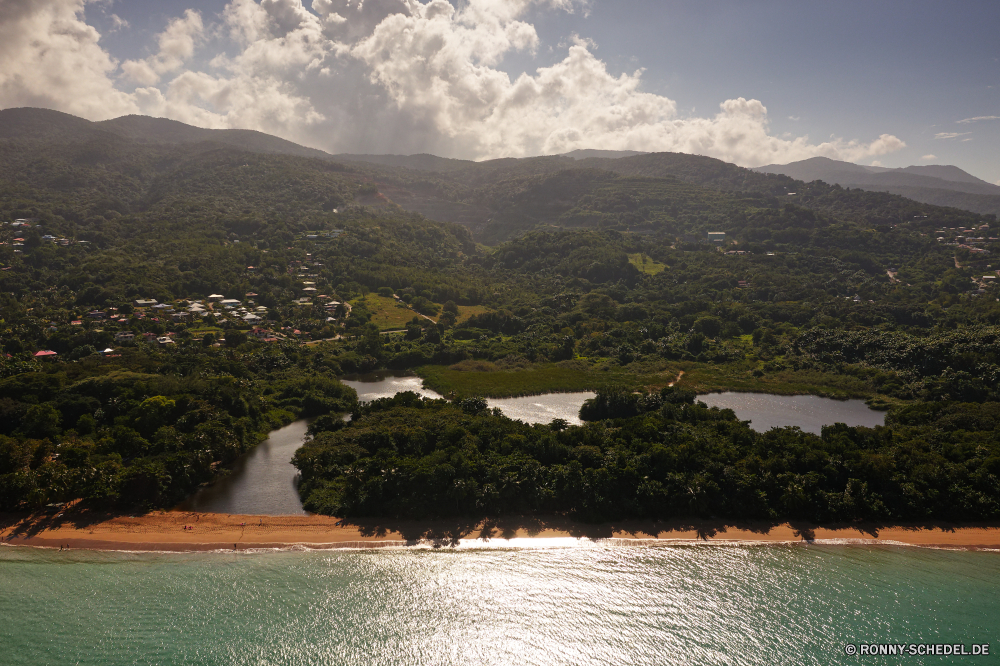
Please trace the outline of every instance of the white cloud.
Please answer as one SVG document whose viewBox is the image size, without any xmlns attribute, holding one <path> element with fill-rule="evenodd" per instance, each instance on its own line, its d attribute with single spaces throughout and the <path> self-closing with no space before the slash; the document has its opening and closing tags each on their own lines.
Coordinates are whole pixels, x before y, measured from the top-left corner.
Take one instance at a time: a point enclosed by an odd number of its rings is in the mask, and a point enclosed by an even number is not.
<svg viewBox="0 0 1000 666">
<path fill-rule="evenodd" d="M 562 153 L 579 147 L 699 153 L 750 166 L 799 160 L 818 155 L 855 162 L 901 149 L 906 143 L 888 133 L 868 142 L 835 138 L 816 143 L 807 136 L 772 136 L 766 107 L 759 99 L 729 98 L 708 118 L 681 111 L 674 100 L 642 90 L 642 70 L 614 74 L 595 54 L 596 46 L 584 37 L 572 36 L 561 61 L 512 78 L 500 66 L 511 53 L 533 54 L 541 44 L 534 26 L 525 20 L 529 7 L 587 12 L 587 3 L 574 0 L 471 0 L 453 4 L 445 0 L 311 0 L 308 9 L 301 0 L 230 0 L 216 25 L 207 26 L 193 9 L 170 21 L 157 39 L 157 52 L 144 59 L 127 61 L 116 71 L 116 63 L 98 44 L 99 34 L 81 21 L 85 0 L 0 0 L 0 13 L 41 15 L 40 6 L 56 7 L 78 27 L 77 43 L 90 60 L 92 92 L 65 93 L 60 86 L 47 86 L 52 98 L 41 105 L 77 112 L 88 104 L 103 111 L 102 117 L 138 110 L 208 127 L 249 127 L 336 152 L 426 152 L 476 158 Z M 53 19 L 37 23 L 32 32 L 56 41 L 62 26 Z M 42 66 L 40 61 L 0 69 L 0 83 L 6 71 L 31 72 Z M 22 103 L 16 95 L 0 93 L 0 107 Z M 126 93 L 113 87 L 116 79 L 121 86 L 128 80 L 139 86 Z M 13 50 L 19 54 L 31 49 L 24 41 Z M 0 35 L 10 22 L 0 14 Z M 0 41 L 0 59 L 7 45 Z"/>
<path fill-rule="evenodd" d="M 112 13 L 109 17 L 112 22 L 111 32 L 116 32 L 123 29 L 127 29 L 130 25 L 129 22 L 123 19 L 116 14 Z"/>
<path fill-rule="evenodd" d="M 795 122 L 798 122 L 801 118 L 797 116 L 790 116 L 792 115 L 788 116 L 788 119 Z"/>
<path fill-rule="evenodd" d="M 100 33 L 84 21 L 85 0 L 1 0 L 0 5 L 0 107 L 33 106 L 57 109 L 92 119 L 103 119 L 134 112 L 138 109 L 129 95 L 115 88 L 111 75 L 118 65 L 99 44 Z"/>
<path fill-rule="evenodd" d="M 952 132 L 941 132 L 935 134 L 934 139 L 951 139 L 971 134 L 971 132 L 964 132 L 960 133 Z"/>
<path fill-rule="evenodd" d="M 350 53 L 370 67 L 372 82 L 381 86 L 399 109 L 425 120 L 444 136 L 457 141 L 471 157 L 517 156 L 559 153 L 578 148 L 599 148 L 700 153 L 747 165 L 799 160 L 819 154 L 852 161 L 897 150 L 906 144 L 887 133 L 869 144 L 838 139 L 811 145 L 806 137 L 786 139 L 770 136 L 766 108 L 759 100 L 727 99 L 713 118 L 680 117 L 674 100 L 640 90 L 642 70 L 614 76 L 593 53 L 591 45 L 580 40 L 569 47 L 567 56 L 558 63 L 511 80 L 506 73 L 492 66 L 508 51 L 534 49 L 538 39 L 533 27 L 518 20 L 519 12 L 493 13 L 494 3 L 473 1 L 457 12 L 445 0 L 435 0 L 413 8 L 412 14 L 386 17 L 369 37 L 358 43 Z"/>
<path fill-rule="evenodd" d="M 964 119 L 956 121 L 957 124 L 969 124 L 980 121 L 996 120 L 1000 119 L 1000 116 L 992 115 L 990 116 L 980 116 L 969 118 Z"/>
<path fill-rule="evenodd" d="M 884 167 L 883 163 L 879 160 L 873 160 L 870 166 L 875 167 Z"/>
<path fill-rule="evenodd" d="M 921 157 L 921 160 L 932 160 L 937 159 L 937 156 L 932 154 L 928 154 Z"/>
<path fill-rule="evenodd" d="M 148 86 L 157 83 L 162 75 L 179 70 L 194 54 L 196 43 L 203 37 L 204 27 L 200 13 L 188 8 L 183 17 L 172 20 L 167 27 L 157 38 L 159 49 L 158 53 L 143 60 L 128 60 L 122 64 L 122 69 L 126 75 L 136 82 Z"/>
</svg>

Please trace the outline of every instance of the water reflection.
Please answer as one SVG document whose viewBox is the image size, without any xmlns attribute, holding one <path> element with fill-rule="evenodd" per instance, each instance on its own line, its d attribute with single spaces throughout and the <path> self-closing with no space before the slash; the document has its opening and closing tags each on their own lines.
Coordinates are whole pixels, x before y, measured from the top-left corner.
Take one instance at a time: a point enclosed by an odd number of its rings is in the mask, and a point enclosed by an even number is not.
<svg viewBox="0 0 1000 666">
<path fill-rule="evenodd" d="M 490 408 L 499 408 L 507 417 L 533 424 L 549 424 L 555 419 L 563 419 L 574 426 L 583 424 L 579 417 L 580 408 L 585 400 L 595 397 L 596 393 L 588 392 L 556 393 L 534 396 L 503 399 L 487 399 Z"/>
<path fill-rule="evenodd" d="M 381 372 L 361 375 L 354 375 L 349 378 L 342 378 L 341 382 L 355 389 L 361 402 L 367 402 L 381 398 L 393 397 L 396 393 L 410 391 L 415 392 L 426 398 L 441 398 L 441 395 L 422 386 L 422 379 L 416 376 L 398 375 L 391 373 Z"/>
<path fill-rule="evenodd" d="M 697 399 L 713 407 L 733 409 L 739 419 L 751 421 L 751 427 L 758 432 L 764 432 L 774 427 L 799 426 L 803 431 L 820 434 L 823 425 L 842 423 L 852 426 L 873 427 L 877 425 L 884 425 L 885 413 L 870 409 L 862 400 L 838 400 L 814 396 L 785 396 L 757 393 L 724 392 L 699 395 Z"/>
<path fill-rule="evenodd" d="M 266 440 L 239 459 L 229 475 L 196 493 L 183 502 L 177 509 L 215 513 L 281 515 L 306 515 L 295 486 L 298 471 L 290 462 L 295 451 L 301 446 L 306 434 L 308 423 L 303 419 L 272 432 Z"/>
<path fill-rule="evenodd" d="M 499 408 L 507 417 L 532 424 L 549 424 L 555 419 L 563 419 L 574 425 L 580 425 L 579 412 L 584 401 L 596 395 L 590 392 L 554 393 L 534 396 L 500 399 L 486 399 L 490 408 Z M 381 398 L 394 396 L 397 392 L 412 391 L 426 398 L 442 398 L 440 394 L 423 387 L 420 377 L 398 375 L 383 372 L 364 375 L 357 375 L 340 381 L 356 389 L 360 401 L 365 402 Z"/>
</svg>

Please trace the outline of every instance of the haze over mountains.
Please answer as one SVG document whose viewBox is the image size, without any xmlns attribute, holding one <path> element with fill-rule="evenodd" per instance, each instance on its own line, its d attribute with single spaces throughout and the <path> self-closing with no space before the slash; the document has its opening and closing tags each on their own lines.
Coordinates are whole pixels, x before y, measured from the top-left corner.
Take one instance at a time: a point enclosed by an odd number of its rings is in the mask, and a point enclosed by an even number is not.
<svg viewBox="0 0 1000 666">
<path fill-rule="evenodd" d="M 121 213 L 137 211 L 169 193 L 230 178 L 246 180 L 230 168 L 269 163 L 274 169 L 266 179 L 243 183 L 254 191 L 288 187 L 293 172 L 318 183 L 334 172 L 343 175 L 334 191 L 310 186 L 308 198 L 326 212 L 346 203 L 414 212 L 434 221 L 459 224 L 469 229 L 477 241 L 491 246 L 536 229 L 608 229 L 701 242 L 707 228 L 726 230 L 751 207 L 784 208 L 791 202 L 786 195 L 795 191 L 794 205 L 873 227 L 886 227 L 930 213 L 938 220 L 966 213 L 928 208 L 917 195 L 909 199 L 853 184 L 850 191 L 830 185 L 821 161 L 809 160 L 799 178 L 742 167 L 713 158 L 682 153 L 582 150 L 563 155 L 471 161 L 427 155 L 333 155 L 256 131 L 202 129 L 171 120 L 131 115 L 97 123 L 43 108 L 0 109 L 0 176 L 9 179 L 11 186 L 68 192 L 108 192 L 118 201 L 113 207 Z M 921 194 L 942 192 L 949 196 L 1000 200 L 993 187 L 953 167 L 917 167 L 906 170 L 881 170 L 825 160 L 845 167 L 855 181 L 873 177 L 894 178 Z M 947 204 L 973 210 L 971 203 L 958 201 Z M 266 213 L 249 210 L 265 225 Z M 937 188 L 912 184 L 947 184 Z"/>
<path fill-rule="evenodd" d="M 817 157 L 782 165 L 770 165 L 759 167 L 753 170 L 763 173 L 781 174 L 806 182 L 820 180 L 827 183 L 873 191 L 889 192 L 922 202 L 936 205 L 956 207 L 984 214 L 1000 214 L 1000 186 L 994 185 L 973 176 L 955 166 L 941 165 L 910 166 L 896 169 L 871 166 L 864 166 L 822 157 Z"/>
</svg>

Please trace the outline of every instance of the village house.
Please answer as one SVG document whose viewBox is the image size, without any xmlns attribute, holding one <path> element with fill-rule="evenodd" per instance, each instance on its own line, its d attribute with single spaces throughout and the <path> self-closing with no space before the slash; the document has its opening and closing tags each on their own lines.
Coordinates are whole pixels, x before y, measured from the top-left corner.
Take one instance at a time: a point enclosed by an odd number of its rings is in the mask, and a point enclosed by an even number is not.
<svg viewBox="0 0 1000 666">
<path fill-rule="evenodd" d="M 267 329 L 254 327 L 250 332 L 249 336 L 258 340 L 263 341 L 269 338 L 274 338 L 275 334 L 271 331 Z"/>
<path fill-rule="evenodd" d="M 114 338 L 116 342 L 123 343 L 130 343 L 134 342 L 135 338 L 135 333 L 131 331 L 121 331 L 114 334 Z"/>
</svg>

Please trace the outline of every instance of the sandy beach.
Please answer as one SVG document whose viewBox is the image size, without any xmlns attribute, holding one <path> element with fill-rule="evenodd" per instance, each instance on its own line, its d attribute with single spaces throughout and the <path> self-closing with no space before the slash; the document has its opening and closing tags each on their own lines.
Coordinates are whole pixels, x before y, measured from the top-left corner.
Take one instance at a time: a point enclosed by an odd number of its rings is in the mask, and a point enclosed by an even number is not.
<svg viewBox="0 0 1000 666">
<path fill-rule="evenodd" d="M 423 543 L 446 545 L 468 540 L 533 539 L 570 538 L 596 540 L 656 540 L 666 543 L 783 542 L 863 542 L 951 548 L 1000 549 L 1000 525 L 914 525 L 880 526 L 872 524 L 818 527 L 795 524 L 728 524 L 706 521 L 628 521 L 595 525 L 576 523 L 562 518 L 512 517 L 480 522 L 442 521 L 395 521 L 361 520 L 341 523 L 335 518 L 320 516 L 271 516 L 198 513 L 175 511 L 150 513 L 142 516 L 111 515 L 68 509 L 61 513 L 21 514 L 0 514 L 0 540 L 3 544 L 58 548 L 62 547 L 109 550 L 183 551 L 238 550 L 293 547 L 324 548 L 405 546 Z"/>
</svg>

